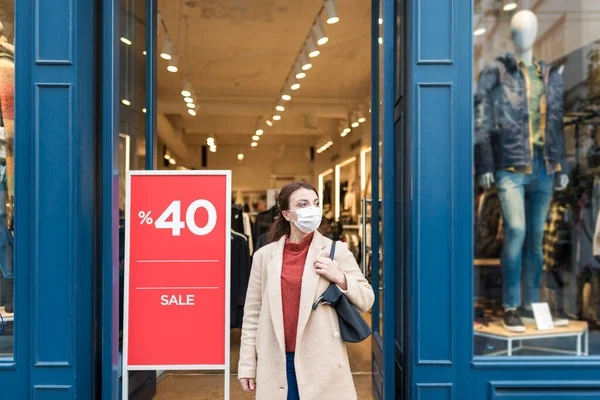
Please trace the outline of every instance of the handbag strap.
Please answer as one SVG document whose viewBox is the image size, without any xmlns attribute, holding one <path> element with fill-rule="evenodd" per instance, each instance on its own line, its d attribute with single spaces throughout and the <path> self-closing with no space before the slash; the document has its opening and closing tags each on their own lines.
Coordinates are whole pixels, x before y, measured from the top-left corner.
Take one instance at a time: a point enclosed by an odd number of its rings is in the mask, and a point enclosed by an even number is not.
<svg viewBox="0 0 600 400">
<path fill-rule="evenodd" d="M 333 260 L 335 255 L 336 241 L 333 241 L 332 244 L 329 257 L 332 261 Z"/>
</svg>

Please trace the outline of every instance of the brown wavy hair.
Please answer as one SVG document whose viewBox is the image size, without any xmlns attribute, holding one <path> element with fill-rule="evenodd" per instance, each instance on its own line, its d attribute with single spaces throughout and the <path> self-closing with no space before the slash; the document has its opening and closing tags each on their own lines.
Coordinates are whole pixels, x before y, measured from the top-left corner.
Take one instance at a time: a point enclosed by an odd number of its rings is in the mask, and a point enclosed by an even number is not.
<svg viewBox="0 0 600 400">
<path fill-rule="evenodd" d="M 268 238 L 269 243 L 277 241 L 284 236 L 289 236 L 291 229 L 290 224 L 282 215 L 282 211 L 286 211 L 289 210 L 289 204 L 291 195 L 296 191 L 300 189 L 306 189 L 314 191 L 318 195 L 317 190 L 311 185 L 305 182 L 292 182 L 283 187 L 279 193 L 277 201 L 279 210 L 279 215 L 272 225 L 269 231 Z"/>
</svg>

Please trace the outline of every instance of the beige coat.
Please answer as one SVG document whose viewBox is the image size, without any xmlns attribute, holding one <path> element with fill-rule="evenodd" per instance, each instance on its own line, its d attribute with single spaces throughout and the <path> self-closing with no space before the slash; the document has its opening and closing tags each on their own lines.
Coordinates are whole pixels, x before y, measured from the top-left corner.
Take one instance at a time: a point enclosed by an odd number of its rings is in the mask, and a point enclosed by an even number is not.
<svg viewBox="0 0 600 400">
<path fill-rule="evenodd" d="M 312 305 L 331 283 L 315 272 L 314 262 L 321 255 L 328 255 L 333 242 L 315 231 L 303 272 L 295 358 L 295 367 L 301 400 L 351 400 L 357 398 L 345 345 L 340 335 L 339 323 L 334 308 L 323 305 L 312 311 Z M 286 237 L 255 252 L 245 305 L 238 373 L 238 378 L 257 378 L 256 398 L 260 400 L 287 400 L 287 384 L 281 287 L 282 258 Z M 345 244 L 337 243 L 335 258 L 342 271 L 346 274 L 348 287 L 345 296 L 364 313 L 370 309 L 374 300 L 373 290 L 359 268 L 354 257 Z"/>
</svg>

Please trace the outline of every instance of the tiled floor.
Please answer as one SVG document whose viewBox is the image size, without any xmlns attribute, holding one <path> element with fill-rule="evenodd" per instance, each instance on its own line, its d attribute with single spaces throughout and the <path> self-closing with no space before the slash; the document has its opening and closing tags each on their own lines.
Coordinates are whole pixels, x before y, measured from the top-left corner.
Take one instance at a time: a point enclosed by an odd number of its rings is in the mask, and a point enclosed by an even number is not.
<svg viewBox="0 0 600 400">
<path fill-rule="evenodd" d="M 182 371 L 163 375 L 158 381 L 156 400 L 215 400 L 223 397 L 224 376 L 220 374 L 213 374 L 199 373 L 192 371 Z M 347 347 L 350 361 L 359 400 L 371 400 L 371 342 L 370 338 L 360 344 L 350 344 Z M 236 372 L 239 355 L 239 330 L 231 330 L 231 364 L 232 368 L 231 387 L 231 400 L 253 400 L 255 396 L 251 393 L 243 393 L 237 381 Z"/>
</svg>

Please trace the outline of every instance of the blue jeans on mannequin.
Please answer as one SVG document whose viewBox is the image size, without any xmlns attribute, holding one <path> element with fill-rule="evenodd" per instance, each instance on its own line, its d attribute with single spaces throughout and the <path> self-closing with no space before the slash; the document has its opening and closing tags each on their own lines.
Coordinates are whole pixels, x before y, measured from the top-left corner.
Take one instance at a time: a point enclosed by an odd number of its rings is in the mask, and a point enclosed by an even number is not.
<svg viewBox="0 0 600 400">
<path fill-rule="evenodd" d="M 532 303 L 539 301 L 543 262 L 543 254 L 542 250 L 544 229 L 544 225 L 552 196 L 553 182 L 554 175 L 547 173 L 542 151 L 536 148 L 535 152 L 532 173 L 521 173 L 502 170 L 496 172 L 496 181 L 504 222 L 504 239 L 501 260 L 503 279 L 503 307 L 508 308 L 516 308 L 522 304 L 528 308 Z M 521 288 L 523 292 L 523 302 L 521 302 Z"/>
<path fill-rule="evenodd" d="M 294 359 L 294 353 L 286 353 L 286 368 L 288 387 L 288 391 L 287 400 L 300 400 L 299 395 L 298 387 L 295 370 Z"/>
</svg>

